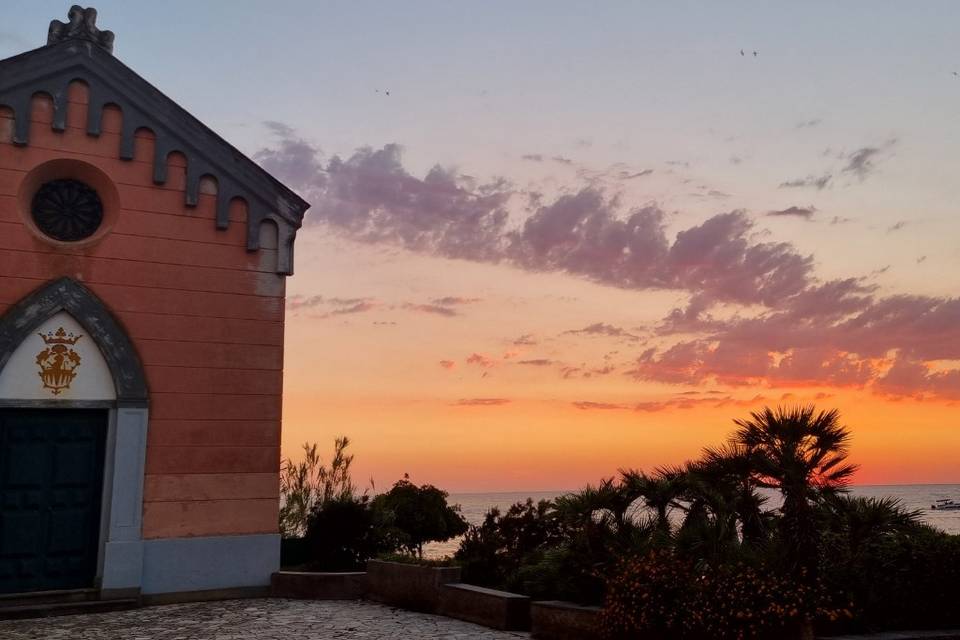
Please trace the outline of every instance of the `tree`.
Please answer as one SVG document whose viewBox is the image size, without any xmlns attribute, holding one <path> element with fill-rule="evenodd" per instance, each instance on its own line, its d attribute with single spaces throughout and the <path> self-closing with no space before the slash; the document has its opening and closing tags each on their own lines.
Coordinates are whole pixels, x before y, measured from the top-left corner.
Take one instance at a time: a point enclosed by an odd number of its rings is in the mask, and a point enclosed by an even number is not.
<svg viewBox="0 0 960 640">
<path fill-rule="evenodd" d="M 281 535 L 286 538 L 303 537 L 306 532 L 310 515 L 317 505 L 332 501 L 354 498 L 357 493 L 349 472 L 354 456 L 344 453 L 351 442 L 345 435 L 335 439 L 334 454 L 328 466 L 323 464 L 317 452 L 317 444 L 303 444 L 304 458 L 299 464 L 288 458 L 281 463 L 279 527 Z"/>
<path fill-rule="evenodd" d="M 652 476 L 636 470 L 621 470 L 624 485 L 632 496 L 642 498 L 644 505 L 655 513 L 656 532 L 663 538 L 668 538 L 671 531 L 670 512 L 686 486 L 686 475 L 682 469 L 675 467 L 657 469 Z"/>
<path fill-rule="evenodd" d="M 841 423 L 838 410 L 818 411 L 811 405 L 801 407 L 769 409 L 751 413 L 751 420 L 734 420 L 739 428 L 733 438 L 733 444 L 743 446 L 752 457 L 755 478 L 760 487 L 777 488 L 783 496 L 779 526 L 789 568 L 810 580 L 816 576 L 821 535 L 818 529 L 814 503 L 828 496 L 843 492 L 857 467 L 847 462 L 850 433 Z"/>
<path fill-rule="evenodd" d="M 695 500 L 697 496 L 713 496 L 714 514 L 717 518 L 732 518 L 739 522 L 743 544 L 757 546 L 766 540 L 769 517 L 764 515 L 763 508 L 766 498 L 758 493 L 755 478 L 755 467 L 754 454 L 742 445 L 732 443 L 716 448 L 705 448 L 700 458 L 687 466 L 690 485 L 688 499 Z M 725 509 L 725 513 L 720 513 L 719 509 Z"/>
<path fill-rule="evenodd" d="M 400 480 L 387 492 L 376 497 L 373 501 L 373 509 L 380 513 L 383 522 L 394 529 L 397 534 L 397 546 L 409 553 L 422 558 L 424 543 L 432 541 L 445 541 L 465 533 L 469 525 L 460 513 L 458 505 L 450 506 L 447 502 L 448 493 L 431 485 L 416 486 L 409 480 L 409 476 L 405 475 L 404 479 Z"/>
</svg>

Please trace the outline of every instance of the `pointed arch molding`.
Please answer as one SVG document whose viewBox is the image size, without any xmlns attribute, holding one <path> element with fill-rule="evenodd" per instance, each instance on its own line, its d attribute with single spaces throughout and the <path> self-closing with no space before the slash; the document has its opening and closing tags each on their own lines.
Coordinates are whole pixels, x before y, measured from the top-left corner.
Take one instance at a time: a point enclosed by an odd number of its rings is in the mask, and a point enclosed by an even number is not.
<svg viewBox="0 0 960 640">
<path fill-rule="evenodd" d="M 144 407 L 148 405 L 149 395 L 142 363 L 131 341 L 102 301 L 86 287 L 69 278 L 60 278 L 34 291 L 8 310 L 0 319 L 0 371 L 2 371 L 13 352 L 37 327 L 60 311 L 65 311 L 83 326 L 96 343 L 109 367 L 116 391 L 118 406 L 123 407 Z"/>
<path fill-rule="evenodd" d="M 47 94 L 53 102 L 52 130 L 60 132 L 66 130 L 69 86 L 74 81 L 83 81 L 89 90 L 86 133 L 93 137 L 101 136 L 103 110 L 108 105 L 119 107 L 122 113 L 122 127 L 118 152 L 120 160 L 131 161 L 134 157 L 135 133 L 142 128 L 151 130 L 156 138 L 152 180 L 159 185 L 167 183 L 168 157 L 176 151 L 187 158 L 185 206 L 197 207 L 202 177 L 211 175 L 218 183 L 216 227 L 224 230 L 230 225 L 229 208 L 232 200 L 241 199 L 247 203 L 247 250 L 259 251 L 260 226 L 266 220 L 271 220 L 281 228 L 276 271 L 286 276 L 293 273 L 293 243 L 309 204 L 214 132 L 101 47 L 85 40 L 69 39 L 0 61 L 0 105 L 12 109 L 14 121 L 13 142 L 20 147 L 29 145 L 32 98 L 38 94 Z"/>
</svg>

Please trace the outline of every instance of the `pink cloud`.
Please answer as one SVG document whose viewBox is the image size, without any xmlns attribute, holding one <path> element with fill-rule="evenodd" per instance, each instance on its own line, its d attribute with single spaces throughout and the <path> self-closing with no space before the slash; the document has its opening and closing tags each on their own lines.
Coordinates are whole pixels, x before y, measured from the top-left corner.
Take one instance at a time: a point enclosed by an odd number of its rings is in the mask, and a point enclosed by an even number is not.
<svg viewBox="0 0 960 640">
<path fill-rule="evenodd" d="M 933 370 L 933 361 L 960 360 L 960 298 L 907 295 L 879 296 L 874 286 L 856 277 L 822 282 L 814 276 L 814 259 L 789 242 L 760 242 L 755 220 L 742 210 L 726 211 L 667 236 L 668 214 L 655 205 L 634 206 L 593 186 L 550 199 L 530 196 L 503 179 L 481 182 L 450 169 L 434 167 L 422 177 L 411 174 L 403 164 L 399 145 L 361 149 L 347 158 L 322 159 L 320 151 L 288 127 L 272 123 L 275 144 L 257 154 L 259 162 L 315 202 L 311 221 L 357 241 L 392 245 L 428 255 L 510 265 L 535 272 L 561 272 L 625 290 L 671 289 L 690 295 L 687 308 L 674 310 L 658 328 L 659 337 L 675 341 L 640 353 L 629 373 L 636 378 L 688 384 L 714 380 L 726 385 L 759 384 L 772 386 L 815 384 L 872 388 L 880 393 L 917 393 L 947 398 L 955 396 L 960 370 Z M 819 179 L 815 177 L 781 185 L 825 187 L 845 176 L 862 181 L 894 145 L 892 141 L 842 154 L 843 166 Z M 530 202 L 529 215 L 515 228 L 508 224 L 511 199 Z M 374 310 L 377 302 L 359 299 L 350 305 L 335 306 L 328 316 Z M 468 298 L 451 297 L 432 301 L 437 311 L 415 306 L 414 310 L 440 314 Z M 562 376 L 600 375 L 601 369 L 584 365 L 562 369 Z M 287 304 L 294 311 L 323 303 L 319 299 L 294 297 Z M 486 369 L 494 365 L 491 358 L 475 353 L 466 361 Z M 883 366 L 890 353 L 898 353 L 893 369 Z M 723 305 L 735 312 L 720 318 L 716 311 Z M 784 215 L 806 215 L 797 208 L 778 211 Z"/>
<path fill-rule="evenodd" d="M 457 406 L 480 406 L 484 407 L 491 406 L 499 406 L 509 404 L 512 400 L 501 398 L 468 398 L 459 400 L 454 404 Z"/>
<path fill-rule="evenodd" d="M 406 303 L 401 306 L 405 310 L 448 317 L 451 317 L 459 315 L 455 310 L 445 306 L 430 304 L 420 304 Z"/>
<path fill-rule="evenodd" d="M 466 364 L 476 365 L 482 368 L 491 368 L 497 364 L 495 360 L 483 354 L 477 353 L 472 353 L 466 360 Z"/>
</svg>

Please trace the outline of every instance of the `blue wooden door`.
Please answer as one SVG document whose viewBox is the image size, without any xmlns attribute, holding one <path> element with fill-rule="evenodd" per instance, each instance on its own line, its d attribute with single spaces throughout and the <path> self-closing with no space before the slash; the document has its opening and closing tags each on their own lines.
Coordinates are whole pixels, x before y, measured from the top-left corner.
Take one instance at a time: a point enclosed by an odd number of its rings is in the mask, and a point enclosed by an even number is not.
<svg viewBox="0 0 960 640">
<path fill-rule="evenodd" d="M 0 594 L 93 587 L 97 567 L 107 411 L 86 410 L 0 409 Z"/>
</svg>

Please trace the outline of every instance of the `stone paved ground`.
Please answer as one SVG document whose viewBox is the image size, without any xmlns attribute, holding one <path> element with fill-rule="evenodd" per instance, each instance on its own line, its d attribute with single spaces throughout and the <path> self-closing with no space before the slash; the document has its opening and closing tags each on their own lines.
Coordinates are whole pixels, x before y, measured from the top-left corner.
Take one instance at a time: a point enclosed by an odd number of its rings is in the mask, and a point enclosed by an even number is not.
<svg viewBox="0 0 960 640">
<path fill-rule="evenodd" d="M 319 640 L 335 639 L 392 640 L 407 638 L 429 640 L 502 640 L 529 636 L 521 633 L 502 632 L 444 617 L 416 613 L 367 602 L 258 599 L 160 606 L 122 612 L 58 617 L 34 620 L 0 621 L 0 637 L 4 640 Z"/>
</svg>

